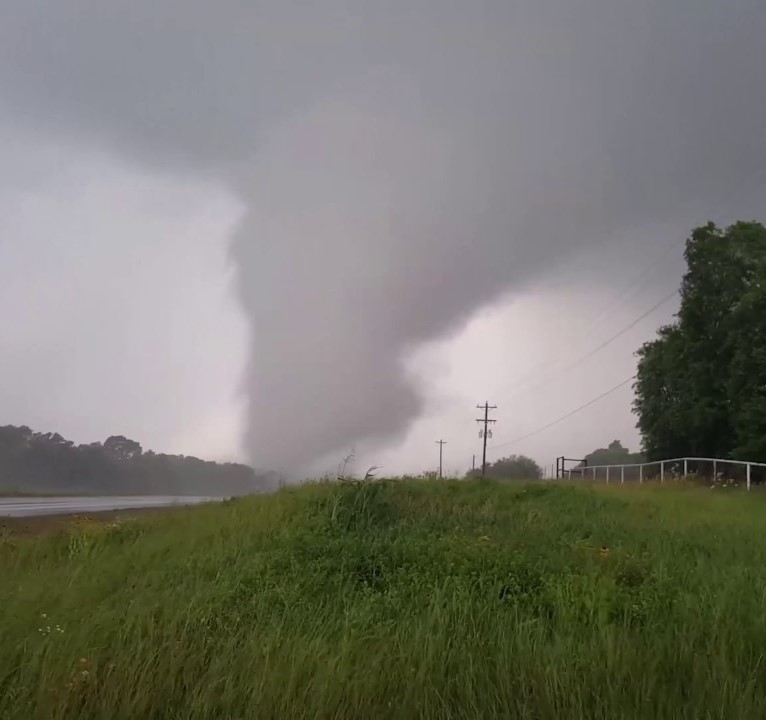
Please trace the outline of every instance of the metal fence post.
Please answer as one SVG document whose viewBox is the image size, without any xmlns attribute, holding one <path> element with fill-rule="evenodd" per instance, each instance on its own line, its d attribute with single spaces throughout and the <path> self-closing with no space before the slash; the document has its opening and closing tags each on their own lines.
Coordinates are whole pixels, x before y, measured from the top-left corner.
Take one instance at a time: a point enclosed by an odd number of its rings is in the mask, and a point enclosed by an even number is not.
<svg viewBox="0 0 766 720">
<path fill-rule="evenodd" d="M 625 465 L 621 466 L 621 484 L 624 484 L 624 475 Z"/>
<path fill-rule="evenodd" d="M 747 490 L 749 491 L 751 487 L 751 464 L 747 463 L 746 467 L 747 479 Z"/>
<path fill-rule="evenodd" d="M 684 477 L 687 477 L 688 475 L 688 459 L 685 458 L 684 461 Z"/>
<path fill-rule="evenodd" d="M 664 483 L 664 474 L 665 464 L 663 460 L 660 464 L 661 466 L 661 482 Z"/>
<path fill-rule="evenodd" d="M 715 458 L 713 461 L 713 479 L 714 483 L 717 478 L 717 461 Z"/>
<path fill-rule="evenodd" d="M 596 479 L 596 468 L 595 466 L 592 468 L 593 472 L 593 480 L 595 483 Z"/>
<path fill-rule="evenodd" d="M 643 464 L 640 464 L 639 467 L 639 483 L 642 484 L 643 482 Z"/>
<path fill-rule="evenodd" d="M 610 466 L 606 466 L 606 484 L 609 484 L 609 474 Z"/>
</svg>

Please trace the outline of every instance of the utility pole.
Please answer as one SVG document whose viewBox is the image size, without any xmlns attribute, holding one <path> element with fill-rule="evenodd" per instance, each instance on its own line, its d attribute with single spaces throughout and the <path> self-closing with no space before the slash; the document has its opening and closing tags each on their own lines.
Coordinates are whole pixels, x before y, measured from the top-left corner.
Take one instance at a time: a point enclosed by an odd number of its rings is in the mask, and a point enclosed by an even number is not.
<svg viewBox="0 0 766 720">
<path fill-rule="evenodd" d="M 489 411 L 492 410 L 497 409 L 497 406 L 490 406 L 486 401 L 484 405 L 477 405 L 477 409 L 484 409 L 484 417 L 476 419 L 476 421 L 483 424 L 483 429 L 479 431 L 479 436 L 483 438 L 482 474 L 483 478 L 486 473 L 486 452 L 488 435 L 491 435 L 492 430 L 488 430 L 488 424 L 496 422 L 496 419 L 489 419 Z"/>
<path fill-rule="evenodd" d="M 435 443 L 439 445 L 439 477 L 441 480 L 443 476 L 442 469 L 443 447 L 444 444 L 448 444 L 443 440 L 439 440 Z"/>
</svg>

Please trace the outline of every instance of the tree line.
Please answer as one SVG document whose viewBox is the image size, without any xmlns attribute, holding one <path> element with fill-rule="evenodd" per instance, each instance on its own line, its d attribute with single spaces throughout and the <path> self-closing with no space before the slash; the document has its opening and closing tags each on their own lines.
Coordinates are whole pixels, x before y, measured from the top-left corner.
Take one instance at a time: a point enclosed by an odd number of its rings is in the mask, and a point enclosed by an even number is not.
<svg viewBox="0 0 766 720">
<path fill-rule="evenodd" d="M 140 443 L 120 435 L 111 436 L 104 442 L 76 445 L 59 434 L 34 432 L 28 427 L 0 426 L 0 491 L 32 493 L 85 494 L 148 494 L 229 496 L 256 492 L 273 488 L 276 483 L 274 474 L 259 475 L 250 467 L 242 464 L 205 461 L 191 456 L 173 455 L 144 451 Z"/>
<path fill-rule="evenodd" d="M 634 407 L 648 460 L 688 456 L 727 458 L 766 462 L 766 228 L 758 222 L 737 222 L 724 230 L 712 223 L 696 228 L 686 242 L 685 257 L 687 268 L 680 287 L 681 302 L 676 321 L 658 331 L 657 338 L 640 347 Z"/>
</svg>

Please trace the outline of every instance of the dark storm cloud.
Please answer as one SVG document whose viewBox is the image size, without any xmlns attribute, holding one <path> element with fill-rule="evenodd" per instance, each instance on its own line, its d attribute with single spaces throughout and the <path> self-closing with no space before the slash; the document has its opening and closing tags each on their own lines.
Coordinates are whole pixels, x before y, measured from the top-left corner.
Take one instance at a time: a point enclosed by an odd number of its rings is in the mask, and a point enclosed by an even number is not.
<svg viewBox="0 0 766 720">
<path fill-rule="evenodd" d="M 18 0 L 6 3 L 0 28 L 0 91 L 7 120 L 111 147 L 140 162 L 222 179 L 247 207 L 233 243 L 242 303 L 251 325 L 248 446 L 257 464 L 297 467 L 359 441 L 395 438 L 419 412 L 419 398 L 400 368 L 404 352 L 453 328 L 503 291 L 528 285 L 581 249 L 610 241 L 628 229 L 677 220 L 734 198 L 741 186 L 765 183 L 760 171 L 766 156 L 766 43 L 766 8 L 761 0 L 699 1 L 562 0 L 518 2 L 213 2 L 189 1 L 103 3 Z"/>
</svg>

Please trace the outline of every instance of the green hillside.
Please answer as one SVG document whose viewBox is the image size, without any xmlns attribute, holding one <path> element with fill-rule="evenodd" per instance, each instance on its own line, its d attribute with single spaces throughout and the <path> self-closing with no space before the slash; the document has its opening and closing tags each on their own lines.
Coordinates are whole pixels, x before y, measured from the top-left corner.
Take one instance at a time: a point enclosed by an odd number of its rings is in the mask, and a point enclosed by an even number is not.
<svg viewBox="0 0 766 720">
<path fill-rule="evenodd" d="M 123 522 L 80 521 L 65 529 L 29 538 L 6 530 L 0 537 L 0 713 L 2 719 L 116 718 L 541 718 L 766 718 L 766 495 L 680 486 L 614 488 L 470 481 L 387 481 L 364 484 L 317 484 L 211 506 L 152 515 Z"/>
</svg>

